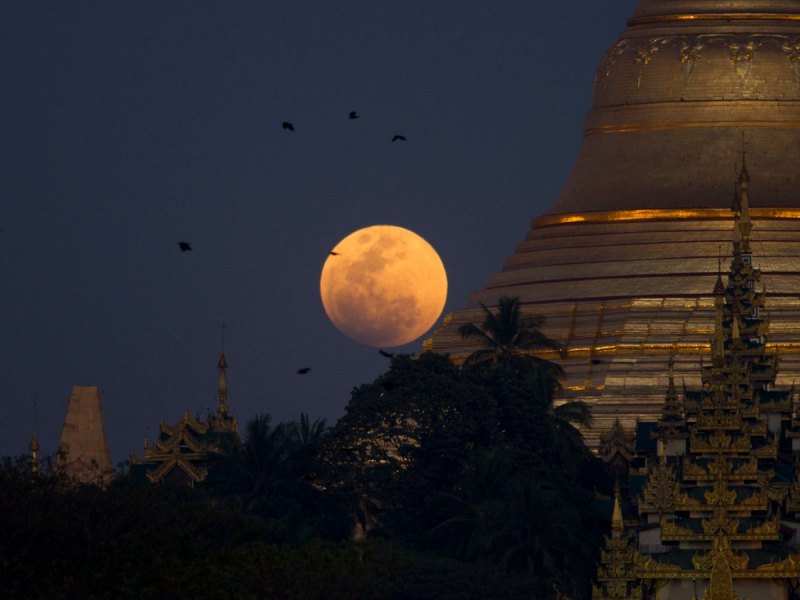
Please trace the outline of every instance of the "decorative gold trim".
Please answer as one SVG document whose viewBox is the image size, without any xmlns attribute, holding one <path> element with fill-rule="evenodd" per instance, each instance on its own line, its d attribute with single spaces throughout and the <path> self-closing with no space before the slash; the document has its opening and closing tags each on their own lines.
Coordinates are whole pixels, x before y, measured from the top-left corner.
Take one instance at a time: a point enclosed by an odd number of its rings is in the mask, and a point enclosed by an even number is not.
<svg viewBox="0 0 800 600">
<path fill-rule="evenodd" d="M 800 128 L 800 121 L 792 120 L 783 121 L 779 120 L 740 120 L 677 121 L 659 121 L 640 124 L 627 123 L 619 124 L 609 124 L 596 127 L 588 127 L 583 131 L 584 136 L 596 135 L 629 133 L 645 131 L 650 132 L 680 129 L 717 128 L 725 127 L 732 128 L 762 128 L 795 129 Z"/>
<path fill-rule="evenodd" d="M 587 212 L 583 213 L 565 213 L 539 216 L 532 221 L 535 228 L 578 223 L 610 223 L 634 221 L 700 220 L 731 220 L 731 211 L 726 208 L 689 208 L 685 209 L 643 209 Z M 800 209 L 788 208 L 750 208 L 751 218 L 772 219 L 800 220 Z"/>
<path fill-rule="evenodd" d="M 684 14 L 660 15 L 633 17 L 629 19 L 627 23 L 629 27 L 647 24 L 672 22 L 703 21 L 719 20 L 726 21 L 759 20 L 784 21 L 800 21 L 800 14 L 790 13 L 783 13 L 749 12 L 747 13 L 706 13 Z"/>
</svg>

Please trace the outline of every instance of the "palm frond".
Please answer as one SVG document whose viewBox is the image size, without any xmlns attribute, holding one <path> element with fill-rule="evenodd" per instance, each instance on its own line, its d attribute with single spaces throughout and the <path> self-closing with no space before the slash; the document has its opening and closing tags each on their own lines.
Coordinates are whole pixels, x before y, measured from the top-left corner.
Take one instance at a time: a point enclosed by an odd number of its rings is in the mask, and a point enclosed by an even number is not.
<svg viewBox="0 0 800 600">
<path fill-rule="evenodd" d="M 593 419 L 589 405 L 583 401 L 578 400 L 565 403 L 558 406 L 553 409 L 553 414 L 558 418 L 573 424 L 576 424 L 587 427 L 592 424 Z"/>
</svg>

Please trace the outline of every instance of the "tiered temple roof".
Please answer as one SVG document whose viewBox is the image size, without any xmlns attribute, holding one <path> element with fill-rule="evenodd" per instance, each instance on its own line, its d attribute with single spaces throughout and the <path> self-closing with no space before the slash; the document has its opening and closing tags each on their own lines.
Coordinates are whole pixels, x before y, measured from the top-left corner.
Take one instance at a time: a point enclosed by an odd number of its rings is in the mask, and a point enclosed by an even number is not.
<svg viewBox="0 0 800 600">
<path fill-rule="evenodd" d="M 188 485 L 193 486 L 207 480 L 210 466 L 216 457 L 228 454 L 239 444 L 239 440 L 236 421 L 229 412 L 227 400 L 227 383 L 226 378 L 227 362 L 223 352 L 218 361 L 219 376 L 217 390 L 217 408 L 215 412 L 208 415 L 205 421 L 192 417 L 187 409 L 182 418 L 173 426 L 161 421 L 159 428 L 159 435 L 153 444 L 145 437 L 143 457 L 131 454 L 131 471 L 145 478 L 153 484 L 165 484 L 176 486 Z"/>
<path fill-rule="evenodd" d="M 800 581 L 800 521 L 800 464 L 792 446 L 797 446 L 798 419 L 793 413 L 792 390 L 774 389 L 778 366 L 777 357 L 766 350 L 768 322 L 760 271 L 754 267 L 750 243 L 749 176 L 743 164 L 734 208 L 733 254 L 726 285 L 719 277 L 714 292 L 715 320 L 710 363 L 701 366 L 701 388 L 685 390 L 680 399 L 671 374 L 662 415 L 650 434 L 658 441 L 656 453 L 645 451 L 641 470 L 645 485 L 639 492 L 634 467 L 625 487 L 637 510 L 637 521 L 625 534 L 639 537 L 635 558 L 635 579 L 649 591 L 666 588 L 664 597 L 708 600 L 783 597 Z M 614 564 L 606 551 L 597 577 L 600 583 Z M 628 598 L 595 587 L 593 599 Z"/>
</svg>

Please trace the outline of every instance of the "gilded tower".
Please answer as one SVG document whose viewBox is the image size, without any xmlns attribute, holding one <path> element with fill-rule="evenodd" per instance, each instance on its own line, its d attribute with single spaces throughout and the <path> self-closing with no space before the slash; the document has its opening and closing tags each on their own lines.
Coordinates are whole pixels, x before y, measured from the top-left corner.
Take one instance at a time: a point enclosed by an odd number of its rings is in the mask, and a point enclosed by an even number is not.
<svg viewBox="0 0 800 600">
<path fill-rule="evenodd" d="M 791 389 L 775 387 L 778 359 L 767 347 L 767 316 L 760 270 L 754 265 L 747 191 L 747 171 L 743 167 L 739 181 L 741 192 L 734 206 L 733 254 L 726 285 L 720 276 L 714 288 L 714 329 L 709 360 L 698 366 L 701 384 L 680 393 L 670 384 L 663 402 L 663 411 L 651 433 L 658 441 L 656 452 L 637 451 L 630 464 L 640 463 L 625 483 L 631 511 L 627 520 L 622 522 L 618 492 L 612 522 L 612 537 L 607 540 L 593 599 L 631 598 L 643 588 L 650 598 L 725 600 L 793 597 L 800 580 L 800 525 L 796 504 L 799 461 L 795 446 L 798 427 Z M 637 448 L 645 448 L 644 440 L 637 440 Z"/>
<path fill-rule="evenodd" d="M 693 386 L 702 383 L 696 366 L 711 350 L 715 307 L 713 291 L 718 272 L 719 248 L 730 244 L 731 180 L 742 168 L 743 145 L 753 178 L 736 186 L 734 204 L 752 191 L 757 198 L 748 209 L 755 226 L 749 243 L 758 254 L 770 300 L 770 350 L 781 354 L 780 385 L 800 378 L 800 60 L 800 0 L 641 0 L 625 29 L 600 60 L 595 77 L 593 103 L 585 121 L 582 144 L 572 175 L 548 212 L 534 219 L 529 233 L 482 290 L 472 295 L 466 309 L 452 313 L 424 347 L 451 354 L 457 361 L 477 349 L 458 335 L 459 326 L 481 320 L 481 303 L 492 307 L 501 296 L 519 296 L 527 313 L 546 316 L 545 333 L 566 345 L 565 357 L 552 355 L 566 370 L 566 399 L 581 399 L 593 405 L 595 428 L 587 433 L 588 443 L 598 445 L 598 432 L 607 430 L 616 419 L 629 428 L 639 417 L 658 417 L 671 379 Z"/>
</svg>

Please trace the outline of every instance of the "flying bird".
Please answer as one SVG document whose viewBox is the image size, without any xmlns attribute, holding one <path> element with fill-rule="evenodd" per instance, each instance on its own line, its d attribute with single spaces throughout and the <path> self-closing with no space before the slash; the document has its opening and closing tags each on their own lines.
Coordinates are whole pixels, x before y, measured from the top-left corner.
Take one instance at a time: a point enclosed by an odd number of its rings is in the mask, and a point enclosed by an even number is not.
<svg viewBox="0 0 800 600">
<path fill-rule="evenodd" d="M 310 372 L 311 368 L 309 367 L 304 367 L 297 370 L 297 374 L 305 375 L 306 374 Z"/>
<path fill-rule="evenodd" d="M 181 252 L 193 251 L 191 246 L 188 242 L 182 241 L 178 243 Z"/>
<path fill-rule="evenodd" d="M 397 134 L 393 136 L 392 141 L 392 142 L 399 141 L 406 141 L 406 140 L 405 136 Z"/>
<path fill-rule="evenodd" d="M 348 119 L 353 120 L 351 119 L 356 119 L 360 118 L 356 111 L 350 111 L 349 114 Z"/>
<path fill-rule="evenodd" d="M 380 349 L 379 352 L 382 356 L 389 358 L 393 357 L 394 355 L 395 354 Z"/>
<path fill-rule="evenodd" d="M 282 124 L 282 128 L 286 130 L 293 131 L 295 130 L 293 124 L 289 122 L 284 121 Z"/>
<path fill-rule="evenodd" d="M 329 255 L 334 256 L 339 256 L 339 253 L 334 251 L 330 251 L 329 254 Z"/>
</svg>

